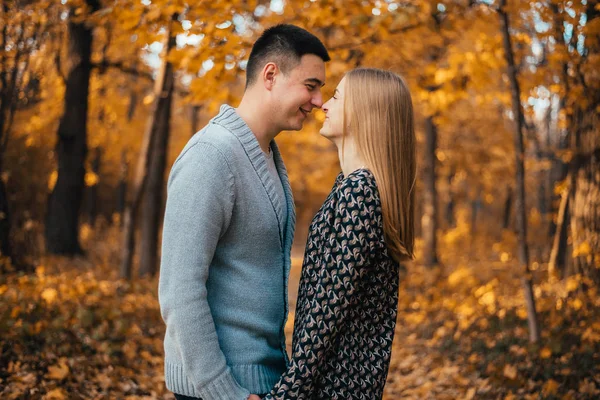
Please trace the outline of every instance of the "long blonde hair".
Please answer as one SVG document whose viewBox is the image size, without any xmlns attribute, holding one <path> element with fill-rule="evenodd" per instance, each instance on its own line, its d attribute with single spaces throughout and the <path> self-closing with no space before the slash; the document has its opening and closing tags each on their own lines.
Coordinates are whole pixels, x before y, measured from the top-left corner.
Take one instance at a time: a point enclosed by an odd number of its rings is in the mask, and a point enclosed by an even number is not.
<svg viewBox="0 0 600 400">
<path fill-rule="evenodd" d="M 350 132 L 360 155 L 375 177 L 381 200 L 385 240 L 392 257 L 398 262 L 414 258 L 414 188 L 416 176 L 416 141 L 414 129 L 413 110 L 410 92 L 403 78 L 393 72 L 370 68 L 358 68 L 346 74 L 344 102 L 344 139 Z"/>
</svg>

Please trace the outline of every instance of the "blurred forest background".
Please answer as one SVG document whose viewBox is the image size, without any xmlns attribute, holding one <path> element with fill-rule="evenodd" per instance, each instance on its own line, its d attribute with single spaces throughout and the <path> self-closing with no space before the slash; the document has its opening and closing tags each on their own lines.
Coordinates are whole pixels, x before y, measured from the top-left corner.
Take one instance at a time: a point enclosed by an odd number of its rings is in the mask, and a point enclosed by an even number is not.
<svg viewBox="0 0 600 400">
<path fill-rule="evenodd" d="M 331 53 L 324 95 L 327 99 L 345 72 L 360 65 L 390 69 L 404 76 L 410 85 L 417 115 L 418 155 L 417 209 L 418 258 L 407 266 L 402 278 L 397 332 L 385 398 L 464 399 L 591 399 L 600 397 L 600 93 L 600 5 L 597 0 L 541 1 L 491 0 L 211 0 L 1 0 L 0 13 L 0 397 L 10 399 L 173 398 L 164 388 L 162 350 L 164 327 L 157 304 L 157 276 L 166 179 L 170 166 L 188 139 L 216 113 L 221 103 L 236 105 L 243 92 L 245 63 L 252 43 L 264 28 L 277 23 L 294 23 L 319 35 Z M 317 134 L 324 114 L 315 111 L 302 132 L 284 133 L 277 138 L 290 173 L 298 215 L 290 300 L 293 306 L 308 224 L 330 189 L 339 168 L 335 149 Z M 291 333 L 293 314 L 286 329 Z"/>
</svg>

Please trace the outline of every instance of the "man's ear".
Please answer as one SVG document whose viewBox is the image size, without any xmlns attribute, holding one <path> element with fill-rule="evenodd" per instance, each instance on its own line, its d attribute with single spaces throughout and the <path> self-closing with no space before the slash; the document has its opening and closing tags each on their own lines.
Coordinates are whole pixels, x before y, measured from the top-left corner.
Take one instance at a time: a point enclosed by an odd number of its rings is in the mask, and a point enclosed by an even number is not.
<svg viewBox="0 0 600 400">
<path fill-rule="evenodd" d="M 268 62 L 264 67 L 262 71 L 262 77 L 263 83 L 265 88 L 270 91 L 274 86 L 276 78 L 279 73 L 279 70 L 276 64 L 272 62 Z"/>
</svg>

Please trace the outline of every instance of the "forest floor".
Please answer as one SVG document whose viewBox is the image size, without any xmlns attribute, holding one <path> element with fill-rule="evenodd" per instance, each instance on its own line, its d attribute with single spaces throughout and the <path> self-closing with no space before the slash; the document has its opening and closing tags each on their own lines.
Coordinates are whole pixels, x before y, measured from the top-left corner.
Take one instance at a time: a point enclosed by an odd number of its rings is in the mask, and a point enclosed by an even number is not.
<svg viewBox="0 0 600 400">
<path fill-rule="evenodd" d="M 414 263 L 408 264 L 401 281 L 398 319 L 392 359 L 384 399 L 600 399 L 600 299 L 597 288 L 584 278 L 573 276 L 563 280 L 549 279 L 545 264 L 531 263 L 534 270 L 534 289 L 542 338 L 538 344 L 529 344 L 526 312 L 518 266 L 508 249 L 514 249 L 514 238 L 506 235 L 496 242 L 482 242 L 474 245 L 464 232 L 454 231 L 446 234 L 439 243 L 440 266 L 432 269 Z M 102 235 L 89 234 L 84 240 L 88 252 L 86 258 L 45 257 L 37 261 L 34 272 L 27 274 L 10 274 L 0 277 L 0 398 L 7 399 L 173 399 L 164 386 L 162 341 L 164 330 L 157 299 L 157 279 L 138 279 L 128 282 L 117 279 L 120 234 L 109 229 Z M 296 249 L 290 283 L 290 309 L 293 313 L 300 268 L 302 249 Z M 286 330 L 290 345 L 293 320 L 292 312 Z"/>
</svg>

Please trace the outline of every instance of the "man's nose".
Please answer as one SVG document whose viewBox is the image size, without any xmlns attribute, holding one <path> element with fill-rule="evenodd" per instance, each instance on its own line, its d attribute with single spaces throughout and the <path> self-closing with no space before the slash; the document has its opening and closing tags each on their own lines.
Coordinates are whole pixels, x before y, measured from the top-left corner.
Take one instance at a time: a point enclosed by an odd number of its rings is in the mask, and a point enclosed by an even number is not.
<svg viewBox="0 0 600 400">
<path fill-rule="evenodd" d="M 311 102 L 315 108 L 321 108 L 323 104 L 323 100 L 321 92 L 320 91 L 312 98 Z"/>
</svg>

